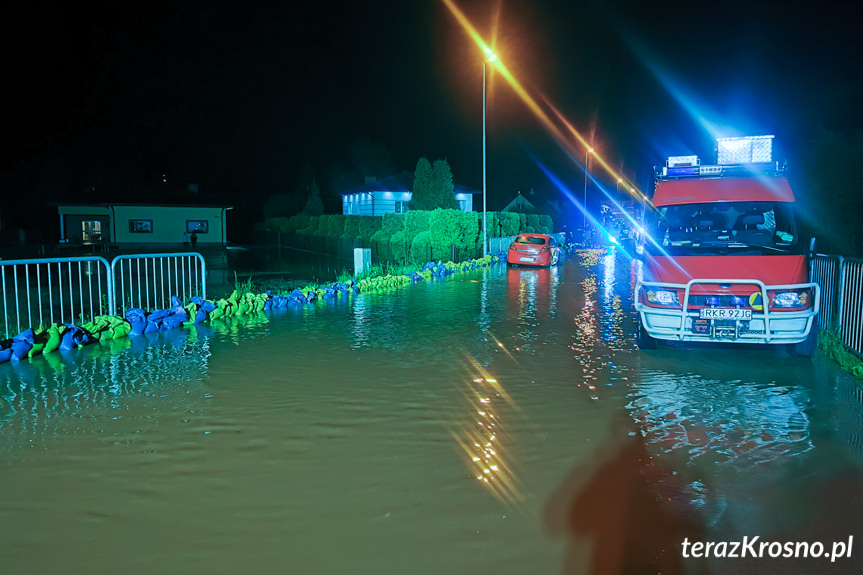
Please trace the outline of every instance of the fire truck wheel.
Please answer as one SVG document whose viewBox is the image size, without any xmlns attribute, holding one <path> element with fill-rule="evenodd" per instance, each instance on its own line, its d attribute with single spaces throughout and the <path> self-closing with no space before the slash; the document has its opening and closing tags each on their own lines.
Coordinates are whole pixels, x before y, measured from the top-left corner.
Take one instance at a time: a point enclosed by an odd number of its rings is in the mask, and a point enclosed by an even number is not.
<svg viewBox="0 0 863 575">
<path fill-rule="evenodd" d="M 649 335 L 642 324 L 640 316 L 638 320 L 637 342 L 640 349 L 645 350 L 649 350 L 656 349 L 657 345 L 657 340 Z"/>
<path fill-rule="evenodd" d="M 799 343 L 790 345 L 790 351 L 792 356 L 807 358 L 812 357 L 817 349 L 818 331 L 818 325 L 817 320 L 813 320 L 812 328 L 811 328 L 806 340 Z"/>
</svg>

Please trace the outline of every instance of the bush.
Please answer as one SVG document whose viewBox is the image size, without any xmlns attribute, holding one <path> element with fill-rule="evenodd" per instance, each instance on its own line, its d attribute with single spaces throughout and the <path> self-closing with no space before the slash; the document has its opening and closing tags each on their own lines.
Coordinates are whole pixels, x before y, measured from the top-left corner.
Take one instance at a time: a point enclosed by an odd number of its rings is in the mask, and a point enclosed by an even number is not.
<svg viewBox="0 0 863 575">
<path fill-rule="evenodd" d="M 371 242 L 372 256 L 373 260 L 380 261 L 387 259 L 390 257 L 389 249 L 390 235 L 383 230 L 377 230 L 370 238 Z"/>
<path fill-rule="evenodd" d="M 309 216 L 303 214 L 293 215 L 290 219 L 289 229 L 282 231 L 286 231 L 296 233 L 303 229 L 307 227 L 309 222 Z"/>
<path fill-rule="evenodd" d="M 359 219 L 359 238 L 366 240 L 370 240 L 374 233 L 381 229 L 381 216 L 357 216 Z"/>
<path fill-rule="evenodd" d="M 325 236 L 329 235 L 329 221 L 330 215 L 322 215 L 318 217 L 318 226 L 313 235 L 320 236 Z"/>
<path fill-rule="evenodd" d="M 318 223 L 318 216 L 307 216 L 307 225 L 303 228 L 297 230 L 297 233 L 303 235 L 311 235 L 317 231 Z"/>
<path fill-rule="evenodd" d="M 518 234 L 520 229 L 520 221 L 519 214 L 507 212 L 500 213 L 501 219 L 501 236 L 504 237 L 514 236 Z"/>
<path fill-rule="evenodd" d="M 543 233 L 550 234 L 554 232 L 554 223 L 551 215 L 539 215 L 539 224 L 538 228 L 542 234 Z"/>
<path fill-rule="evenodd" d="M 527 218 L 526 222 L 527 226 L 536 230 L 540 230 L 540 216 L 537 214 L 527 214 Z"/>
<path fill-rule="evenodd" d="M 359 216 L 348 215 L 350 216 L 345 216 L 343 237 L 353 240 L 359 238 Z"/>
<path fill-rule="evenodd" d="M 487 237 L 491 238 L 494 237 L 500 237 L 503 235 L 501 229 L 502 214 L 499 212 L 486 212 L 486 221 Z M 481 242 L 482 228 L 482 213 L 477 213 L 479 229 L 480 240 Z"/>
<path fill-rule="evenodd" d="M 412 210 L 407 213 L 405 219 L 405 224 L 404 229 L 406 242 L 411 245 L 416 236 L 421 232 L 429 230 L 429 218 L 430 212 L 426 211 L 418 211 Z"/>
<path fill-rule="evenodd" d="M 328 235 L 336 238 L 340 237 L 344 234 L 345 220 L 346 216 L 339 214 L 335 214 L 330 216 L 329 220 L 329 224 Z"/>
<path fill-rule="evenodd" d="M 521 214 L 517 214 L 519 220 L 518 229 L 518 233 L 526 232 L 528 226 L 527 219 L 527 214 L 519 213 Z"/>
<path fill-rule="evenodd" d="M 382 217 L 382 225 L 381 229 L 387 232 L 390 237 L 397 232 L 404 230 L 405 220 L 405 214 L 386 213 Z"/>
<path fill-rule="evenodd" d="M 482 235 L 482 227 L 481 222 L 482 214 L 474 212 L 460 212 L 461 216 L 461 234 L 459 246 L 459 260 L 462 261 L 475 257 L 475 252 L 478 245 L 481 249 Z M 488 216 L 492 214 L 487 214 L 487 226 L 488 224 Z M 489 234 L 488 237 L 495 237 Z"/>
<path fill-rule="evenodd" d="M 414 262 L 420 264 L 429 261 L 431 257 L 431 246 L 430 231 L 426 230 L 418 233 L 411 243 L 411 255 Z"/>
<path fill-rule="evenodd" d="M 452 209 L 436 209 L 430 213 L 429 220 L 429 226 L 430 238 L 432 249 L 432 259 L 445 261 L 451 259 L 452 246 L 459 246 L 461 233 L 461 211 Z"/>
<path fill-rule="evenodd" d="M 393 260 L 400 262 L 405 261 L 407 250 L 405 235 L 405 231 L 399 231 L 390 236 L 390 250 Z"/>
</svg>

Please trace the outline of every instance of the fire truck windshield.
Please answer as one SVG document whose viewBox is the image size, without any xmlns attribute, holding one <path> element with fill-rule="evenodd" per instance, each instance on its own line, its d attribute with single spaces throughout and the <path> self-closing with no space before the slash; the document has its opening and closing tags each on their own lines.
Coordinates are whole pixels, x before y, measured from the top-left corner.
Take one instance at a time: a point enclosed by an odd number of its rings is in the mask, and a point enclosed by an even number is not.
<svg viewBox="0 0 863 575">
<path fill-rule="evenodd" d="M 798 246 L 798 232 L 791 205 L 783 202 L 714 202 L 664 206 L 653 213 L 652 221 L 648 225 L 648 231 L 655 242 L 671 255 L 726 253 L 796 253 Z"/>
</svg>

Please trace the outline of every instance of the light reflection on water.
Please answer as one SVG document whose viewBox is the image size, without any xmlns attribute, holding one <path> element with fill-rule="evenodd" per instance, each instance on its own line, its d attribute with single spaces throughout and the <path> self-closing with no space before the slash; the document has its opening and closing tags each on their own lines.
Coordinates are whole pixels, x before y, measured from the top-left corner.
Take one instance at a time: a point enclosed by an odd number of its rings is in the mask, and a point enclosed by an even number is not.
<svg viewBox="0 0 863 575">
<path fill-rule="evenodd" d="M 121 416 L 128 400 L 142 395 L 160 397 L 171 385 L 205 382 L 211 353 L 207 332 L 210 328 L 199 326 L 188 330 L 155 333 L 135 338 L 123 338 L 73 351 L 60 351 L 28 361 L 0 365 L 0 428 L 6 438 L 17 435 L 20 439 L 16 446 L 29 445 L 50 427 L 52 419 L 82 418 L 92 408 L 117 409 L 117 416 Z M 0 442 L 0 451 L 12 446 L 6 442 Z M 76 428 L 85 428 L 90 424 L 84 419 Z"/>
<path fill-rule="evenodd" d="M 634 350 L 631 292 L 638 265 L 601 251 L 585 251 L 558 268 L 534 270 L 497 267 L 383 293 L 227 320 L 143 339 L 133 338 L 0 368 L 0 488 L 16 495 L 17 503 L 0 508 L 0 526 L 15 537 L 0 541 L 0 556 L 20 572 L 59 572 L 73 557 L 84 573 L 114 572 L 114 559 L 93 552 L 94 542 L 130 561 L 129 573 L 176 572 L 193 560 L 202 572 L 412 572 L 560 573 L 563 560 L 558 543 L 539 529 L 543 506 L 561 507 L 561 532 L 585 522 L 572 514 L 581 483 L 573 480 L 571 498 L 553 498 L 568 473 L 615 454 L 598 446 L 617 413 L 635 422 L 645 449 L 711 524 L 775 527 L 781 522 L 749 501 L 754 494 L 785 492 L 768 510 L 807 511 L 788 503 L 841 454 L 854 462 L 862 455 L 860 399 L 827 363 L 777 362 L 774 355 L 751 351 L 664 348 L 648 355 Z M 51 544 L 54 555 L 27 552 Z M 591 505 L 600 521 L 605 506 Z"/>
</svg>

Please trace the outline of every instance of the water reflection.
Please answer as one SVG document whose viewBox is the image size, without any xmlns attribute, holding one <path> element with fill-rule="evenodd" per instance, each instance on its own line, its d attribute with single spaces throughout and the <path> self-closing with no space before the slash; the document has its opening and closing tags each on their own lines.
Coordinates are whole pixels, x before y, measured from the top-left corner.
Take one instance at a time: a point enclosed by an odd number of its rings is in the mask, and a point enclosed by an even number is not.
<svg viewBox="0 0 863 575">
<path fill-rule="evenodd" d="M 70 352 L 61 351 L 24 361 L 0 365 L 0 430 L 7 436 L 18 435 L 27 443 L 46 429 L 53 418 L 74 416 L 91 409 L 101 407 L 111 409 L 121 408 L 123 399 L 132 396 L 162 393 L 161 386 L 184 381 L 202 381 L 206 378 L 210 355 L 209 328 L 197 326 L 189 330 L 177 330 L 109 341 Z"/>
<path fill-rule="evenodd" d="M 558 286 L 560 279 L 560 266 L 544 268 L 524 268 L 506 267 L 506 292 L 509 305 L 508 312 L 515 315 L 514 320 L 520 328 L 518 332 L 521 337 L 516 348 L 517 351 L 535 352 L 540 339 L 548 336 L 537 329 L 544 319 L 555 317 L 558 310 Z"/>
<path fill-rule="evenodd" d="M 479 365 L 474 359 L 469 357 L 467 362 L 473 375 L 465 381 L 464 403 L 465 413 L 462 427 L 452 433 L 464 456 L 468 467 L 472 474 L 490 493 L 503 502 L 520 501 L 522 497 L 517 479 L 512 469 L 506 449 L 508 436 L 502 420 L 502 412 L 516 407 L 511 398 L 506 392 L 500 382 Z"/>
<path fill-rule="evenodd" d="M 597 388 L 598 384 L 598 373 L 602 368 L 602 363 L 596 351 L 599 341 L 597 336 L 598 326 L 595 297 L 597 290 L 597 284 L 595 268 L 600 261 L 600 250 L 579 250 L 577 253 L 578 263 L 585 271 L 580 285 L 583 293 L 583 305 L 574 319 L 575 327 L 570 348 L 574 352 L 574 357 L 581 367 L 582 377 L 579 386 L 585 386 L 589 392 L 591 399 L 598 400 Z"/>
<path fill-rule="evenodd" d="M 603 271 L 601 306 L 599 326 L 600 330 L 600 337 L 611 351 L 621 351 L 630 348 L 624 330 L 625 317 L 620 287 L 622 283 L 617 281 L 617 259 L 622 256 L 612 247 L 602 259 Z"/>
<path fill-rule="evenodd" d="M 737 471 L 749 471 L 759 465 L 800 455 L 813 448 L 807 411 L 810 402 L 808 391 L 802 387 L 735 381 L 708 381 L 693 375 L 672 374 L 665 372 L 647 372 L 640 377 L 638 383 L 631 386 L 631 400 L 628 406 L 646 441 L 660 454 L 673 452 L 688 465 L 713 465 L 728 466 Z"/>
</svg>

